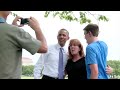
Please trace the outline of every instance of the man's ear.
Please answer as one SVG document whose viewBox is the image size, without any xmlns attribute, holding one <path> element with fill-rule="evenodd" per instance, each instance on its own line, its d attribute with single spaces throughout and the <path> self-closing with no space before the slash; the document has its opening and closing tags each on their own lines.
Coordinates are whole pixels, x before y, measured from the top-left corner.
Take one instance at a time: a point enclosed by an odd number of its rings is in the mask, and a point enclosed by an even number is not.
<svg viewBox="0 0 120 90">
<path fill-rule="evenodd" d="M 89 32 L 90 37 L 94 35 L 89 31 L 88 34 Z"/>
<path fill-rule="evenodd" d="M 70 38 L 69 36 L 67 40 L 71 39 Z"/>
</svg>

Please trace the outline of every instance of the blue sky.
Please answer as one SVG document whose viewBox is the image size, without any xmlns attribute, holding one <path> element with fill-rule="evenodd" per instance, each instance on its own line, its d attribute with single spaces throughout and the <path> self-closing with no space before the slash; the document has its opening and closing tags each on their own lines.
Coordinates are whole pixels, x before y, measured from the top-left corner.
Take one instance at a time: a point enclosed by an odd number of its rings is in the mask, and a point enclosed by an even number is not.
<svg viewBox="0 0 120 90">
<path fill-rule="evenodd" d="M 57 32 L 62 28 L 66 28 L 70 33 L 70 39 L 76 38 L 80 40 L 84 47 L 84 52 L 86 47 L 87 46 L 86 41 L 84 38 L 83 32 L 83 28 L 87 25 L 85 24 L 81 25 L 77 22 L 70 22 L 63 20 L 58 19 L 60 18 L 52 18 L 51 16 L 47 18 L 44 18 L 44 11 L 11 11 L 14 12 L 22 17 L 27 18 L 31 16 L 35 17 L 39 22 L 42 30 L 47 40 L 48 44 L 49 45 L 58 43 L 57 42 Z M 92 13 L 100 14 L 105 15 L 109 18 L 109 22 L 102 22 L 104 21 L 99 22 L 100 30 L 99 39 L 105 41 L 107 43 L 108 47 L 108 60 L 120 60 L 120 28 L 120 20 L 119 15 L 120 17 L 120 11 L 89 11 Z M 25 50 L 23 50 L 23 57 L 27 57 L 33 59 L 33 61 L 35 64 L 41 54 L 39 54 L 31 55 L 30 53 Z M 23 29 L 28 32 L 35 38 L 35 34 L 33 30 L 28 26 L 24 26 Z M 10 15 L 7 20 L 8 23 L 12 23 L 12 21 L 14 18 L 14 17 Z M 93 18 L 95 17 L 89 16 L 93 21 L 93 23 L 97 23 L 97 21 Z M 68 44 L 69 40 L 67 43 Z"/>
</svg>

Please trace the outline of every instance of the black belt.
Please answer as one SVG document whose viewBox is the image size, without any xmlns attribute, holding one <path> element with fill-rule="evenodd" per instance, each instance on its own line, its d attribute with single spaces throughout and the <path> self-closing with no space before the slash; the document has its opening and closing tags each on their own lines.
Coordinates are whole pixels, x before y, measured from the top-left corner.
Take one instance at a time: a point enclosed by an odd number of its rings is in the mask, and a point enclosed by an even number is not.
<svg viewBox="0 0 120 90">
<path fill-rule="evenodd" d="M 45 75 L 43 75 L 42 79 L 59 79 L 57 78 L 52 77 Z"/>
</svg>

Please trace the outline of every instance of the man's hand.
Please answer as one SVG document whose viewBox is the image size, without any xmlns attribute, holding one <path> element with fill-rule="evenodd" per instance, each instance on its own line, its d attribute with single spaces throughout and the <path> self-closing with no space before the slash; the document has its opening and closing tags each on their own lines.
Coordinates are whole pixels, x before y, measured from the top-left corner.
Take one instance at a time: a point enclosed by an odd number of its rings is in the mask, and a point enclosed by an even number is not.
<svg viewBox="0 0 120 90">
<path fill-rule="evenodd" d="M 109 74 L 111 74 L 113 72 L 113 68 L 108 65 L 107 65 L 106 69 L 106 73 Z"/>
<path fill-rule="evenodd" d="M 18 26 L 17 21 L 20 21 L 18 20 L 22 18 L 23 17 L 15 16 L 17 17 L 13 20 L 12 24 L 19 27 L 25 26 L 23 25 L 19 25 Z"/>
<path fill-rule="evenodd" d="M 35 31 L 40 29 L 40 27 L 39 22 L 33 17 L 29 17 L 31 18 L 28 18 L 29 23 L 28 24 L 34 31 L 35 29 Z"/>
</svg>

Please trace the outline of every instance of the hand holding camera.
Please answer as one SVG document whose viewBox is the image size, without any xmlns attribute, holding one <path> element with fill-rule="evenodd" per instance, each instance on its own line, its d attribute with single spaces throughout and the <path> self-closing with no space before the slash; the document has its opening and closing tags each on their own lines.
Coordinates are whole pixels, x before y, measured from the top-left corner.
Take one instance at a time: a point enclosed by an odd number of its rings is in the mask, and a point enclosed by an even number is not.
<svg viewBox="0 0 120 90">
<path fill-rule="evenodd" d="M 31 18 L 28 18 L 29 23 L 28 24 L 34 31 L 35 29 L 35 31 L 40 29 L 40 27 L 39 22 L 33 17 L 29 17 Z"/>
<path fill-rule="evenodd" d="M 23 18 L 18 16 L 17 15 L 15 19 L 14 19 L 12 24 L 17 26 L 20 27 L 25 26 L 23 25 L 28 25 L 34 30 L 38 30 L 40 27 L 39 22 L 33 17 L 27 18 Z M 18 20 L 20 23 L 20 25 L 18 24 L 17 23 Z"/>
<path fill-rule="evenodd" d="M 28 18 L 21 18 L 21 20 L 20 24 L 23 25 L 27 25 L 29 23 Z"/>
<path fill-rule="evenodd" d="M 20 27 L 24 26 L 24 24 L 19 24 L 21 25 L 17 24 L 18 20 L 20 23 L 20 19 L 22 19 L 22 17 L 16 16 L 17 17 L 13 20 L 12 24 L 17 26 Z"/>
<path fill-rule="evenodd" d="M 14 19 L 12 24 L 17 26 L 20 27 L 21 27 L 28 24 L 29 23 L 28 18 L 23 18 L 18 16 L 17 15 L 15 19 Z M 18 20 L 20 23 L 21 24 L 17 24 Z"/>
</svg>

